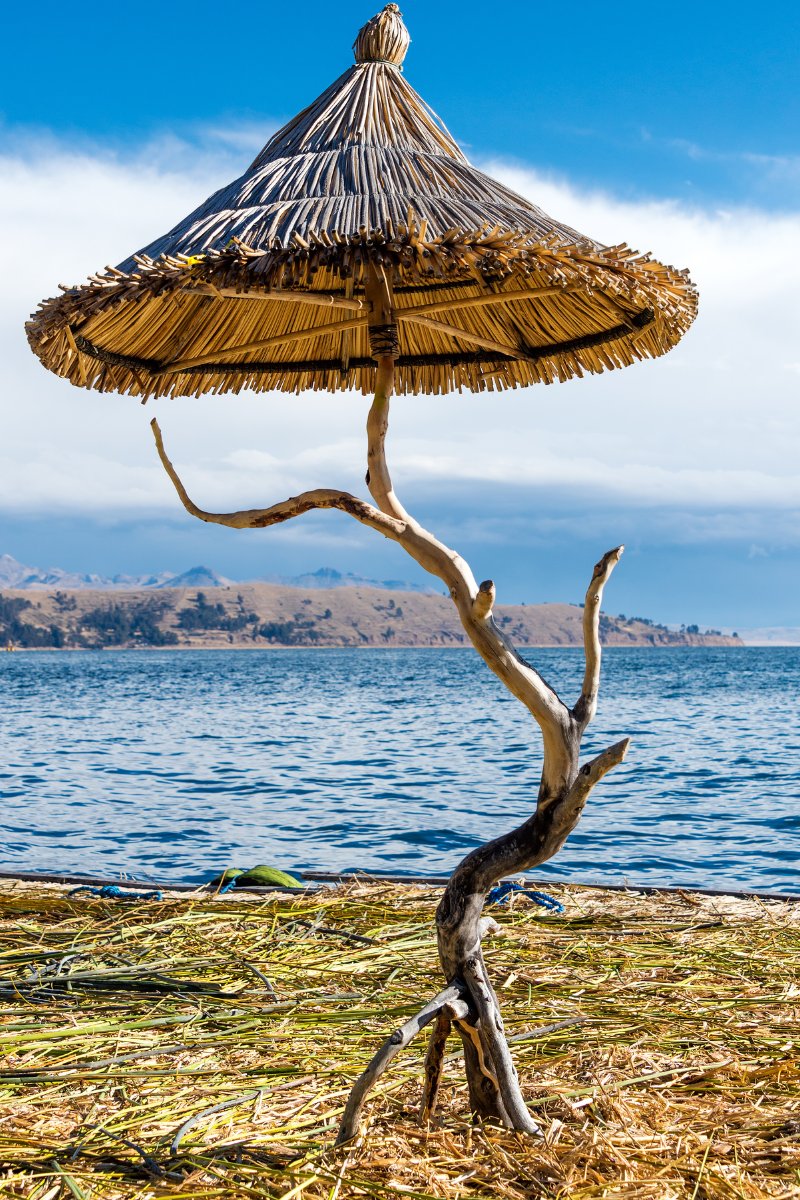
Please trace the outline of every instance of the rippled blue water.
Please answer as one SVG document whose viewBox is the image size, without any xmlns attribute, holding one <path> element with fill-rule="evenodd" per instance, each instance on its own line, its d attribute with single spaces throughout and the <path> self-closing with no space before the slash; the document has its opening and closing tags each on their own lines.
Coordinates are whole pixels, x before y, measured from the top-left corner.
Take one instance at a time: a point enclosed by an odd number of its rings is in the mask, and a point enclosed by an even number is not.
<svg viewBox="0 0 800 1200">
<path fill-rule="evenodd" d="M 6 751 L 0 777 L 4 868 L 133 874 L 198 883 L 219 866 L 273 862 L 286 868 L 440 874 L 449 871 L 471 847 L 525 820 L 535 803 L 540 767 L 540 738 L 535 723 L 470 650 L 288 650 L 17 653 L 0 655 Z M 800 648 L 636 649 L 605 652 L 600 710 L 583 743 L 586 757 L 628 733 L 634 740 L 628 759 L 595 790 L 581 823 L 557 858 L 535 872 L 555 878 L 797 889 L 800 854 Z M 531 650 L 529 656 L 570 703 L 577 697 L 583 662 L 576 649 Z"/>
</svg>

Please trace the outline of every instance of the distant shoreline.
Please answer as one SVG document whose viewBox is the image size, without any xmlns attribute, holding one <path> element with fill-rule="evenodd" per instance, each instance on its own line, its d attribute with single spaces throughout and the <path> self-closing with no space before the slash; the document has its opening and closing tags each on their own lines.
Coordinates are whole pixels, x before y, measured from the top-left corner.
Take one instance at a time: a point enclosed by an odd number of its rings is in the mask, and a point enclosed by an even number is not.
<svg viewBox="0 0 800 1200">
<path fill-rule="evenodd" d="M 364 587 L 305 589 L 264 582 L 201 588 L 138 589 L 127 592 L 0 589 L 0 648 L 10 642 L 16 649 L 170 649 L 193 648 L 223 649 L 284 648 L 459 648 L 471 645 L 450 596 Z M 495 624 L 514 646 L 538 648 L 583 645 L 583 607 L 578 604 L 505 605 L 499 600 L 492 609 Z M 713 630 L 702 634 L 696 625 L 675 632 L 644 617 L 600 615 L 600 641 L 605 646 L 743 645 L 742 641 Z"/>
<path fill-rule="evenodd" d="M 126 652 L 245 651 L 366 651 L 419 651 L 423 650 L 466 651 L 474 650 L 473 644 L 469 642 L 463 644 L 421 645 L 342 645 L 224 644 L 175 645 L 155 646 L 151 645 L 36 647 L 15 647 L 10 651 L 0 645 L 0 653 L 83 653 L 88 654 Z M 667 644 L 659 643 L 609 644 L 601 646 L 603 651 L 634 649 L 638 650 L 727 649 L 735 650 L 752 649 L 781 649 L 792 648 L 792 644 L 763 643 L 751 645 L 739 640 L 730 639 L 727 643 L 711 644 L 693 643 Z M 534 644 L 515 644 L 514 648 L 519 651 L 550 649 L 583 651 L 581 643 L 538 643 Z"/>
</svg>

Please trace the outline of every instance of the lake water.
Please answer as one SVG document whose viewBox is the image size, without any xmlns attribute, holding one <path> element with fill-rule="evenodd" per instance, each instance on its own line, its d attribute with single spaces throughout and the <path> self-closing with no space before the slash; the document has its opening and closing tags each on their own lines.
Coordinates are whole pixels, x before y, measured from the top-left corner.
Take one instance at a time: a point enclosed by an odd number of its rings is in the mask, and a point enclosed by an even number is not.
<svg viewBox="0 0 800 1200">
<path fill-rule="evenodd" d="M 2 844 L 0 867 L 153 877 L 199 883 L 221 867 L 272 862 L 286 869 L 346 870 L 424 874 L 447 874 L 469 849 L 525 820 L 535 805 L 541 761 L 539 728 L 470 649 L 288 650 L 18 653 L 0 655 L 5 754 L 0 769 Z M 556 859 L 534 870 L 537 877 L 799 890 L 800 832 L 800 647 L 765 648 L 617 649 L 605 651 L 599 713 L 584 739 L 584 758 L 628 734 L 634 740 L 627 760 L 594 790 L 581 823 Z M 564 699 L 575 702 L 582 672 L 582 653 L 572 649 L 529 650 L 528 655 Z"/>
</svg>

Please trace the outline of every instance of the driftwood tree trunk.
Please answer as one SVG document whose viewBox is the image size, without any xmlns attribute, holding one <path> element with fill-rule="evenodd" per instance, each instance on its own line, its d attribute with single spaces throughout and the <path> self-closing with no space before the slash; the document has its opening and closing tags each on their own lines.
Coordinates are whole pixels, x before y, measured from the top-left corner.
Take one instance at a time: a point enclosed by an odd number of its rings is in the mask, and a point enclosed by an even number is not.
<svg viewBox="0 0 800 1200">
<path fill-rule="evenodd" d="M 488 892 L 502 877 L 527 870 L 555 856 L 577 823 L 591 790 L 607 772 L 624 759 L 629 738 L 610 747 L 581 767 L 578 760 L 582 735 L 596 711 L 600 670 L 599 614 L 604 587 L 624 548 L 609 550 L 594 568 L 585 601 L 583 622 L 585 670 L 581 696 L 570 710 L 499 629 L 491 616 L 496 593 L 492 580 L 477 584 L 467 563 L 420 526 L 405 510 L 393 491 L 384 451 L 395 365 L 390 353 L 378 358 L 376 393 L 368 418 L 368 467 L 366 481 L 377 508 L 346 492 L 318 489 L 264 509 L 225 514 L 206 513 L 191 501 L 165 452 L 156 420 L 152 422 L 159 454 L 187 510 L 201 520 L 238 528 L 261 528 L 287 520 L 313 508 L 338 508 L 397 542 L 419 565 L 446 584 L 468 637 L 487 665 L 531 713 L 541 730 L 545 755 L 535 813 L 522 825 L 470 853 L 454 871 L 436 913 L 440 965 L 448 986 L 401 1029 L 394 1032 L 353 1087 L 337 1138 L 339 1145 L 356 1135 L 364 1099 L 393 1057 L 428 1023 L 435 1021 L 426 1059 L 422 1118 L 430 1118 L 435 1108 L 446 1038 L 453 1024 L 462 1038 L 471 1108 L 476 1117 L 497 1121 L 506 1127 L 536 1135 L 540 1131 L 526 1108 L 504 1032 L 498 1001 L 491 984 L 481 950 L 481 938 L 498 927 L 492 918 L 481 916 Z M 375 328 L 373 345 L 387 329 Z"/>
</svg>

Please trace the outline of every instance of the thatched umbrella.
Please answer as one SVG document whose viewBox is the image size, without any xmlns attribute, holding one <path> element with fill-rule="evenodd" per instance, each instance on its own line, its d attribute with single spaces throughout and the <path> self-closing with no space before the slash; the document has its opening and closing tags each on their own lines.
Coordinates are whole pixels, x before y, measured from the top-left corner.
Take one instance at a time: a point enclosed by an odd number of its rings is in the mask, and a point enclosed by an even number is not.
<svg viewBox="0 0 800 1200">
<path fill-rule="evenodd" d="M 440 120 L 405 80 L 401 66 L 410 40 L 396 5 L 390 4 L 361 30 L 354 46 L 356 63 L 306 109 L 275 134 L 243 176 L 219 191 L 170 231 L 121 264 L 43 304 L 27 326 L 31 347 L 49 369 L 80 386 L 147 397 L 234 390 L 375 389 L 376 355 L 383 349 L 396 356 L 394 391 L 436 393 L 457 389 L 502 388 L 559 380 L 621 366 L 669 352 L 689 326 L 696 312 L 696 293 L 688 275 L 621 246 L 607 247 L 555 221 L 529 202 L 470 165 Z"/>
<path fill-rule="evenodd" d="M 337 508 L 393 540 L 447 586 L 473 647 L 540 724 L 545 747 L 536 810 L 526 823 L 467 855 L 452 876 L 436 914 L 440 961 L 448 986 L 389 1040 L 357 1082 L 346 1107 L 338 1140 L 354 1137 L 365 1096 L 392 1058 L 428 1021 L 435 1020 L 426 1062 L 423 1118 L 434 1111 L 447 1035 L 453 1023 L 462 1037 L 472 1112 L 520 1130 L 538 1132 L 522 1097 L 480 943 L 497 925 L 480 914 L 491 887 L 504 875 L 527 870 L 556 854 L 577 822 L 593 786 L 626 755 L 627 738 L 580 766 L 580 739 L 596 711 L 600 672 L 599 620 L 603 589 L 623 550 L 620 546 L 602 556 L 592 575 L 582 614 L 586 665 L 580 698 L 569 709 L 493 622 L 494 583 L 477 584 L 469 566 L 410 517 L 393 491 L 384 453 L 391 390 L 428 393 L 513 387 L 602 371 L 666 353 L 686 331 L 696 312 L 696 293 L 687 275 L 619 246 L 607 248 L 578 234 L 470 166 L 444 127 L 404 80 L 400 65 L 410 42 L 396 5 L 390 4 L 361 30 L 355 44 L 356 64 L 313 104 L 274 136 L 245 175 L 131 260 L 43 305 L 28 326 L 32 347 L 50 369 L 84 387 L 148 396 L 238 390 L 359 388 L 376 393 L 368 421 L 368 485 L 375 505 L 336 489 L 317 489 L 261 510 L 214 515 L 191 501 L 164 450 L 157 424 L 153 423 L 159 454 L 187 510 L 202 520 L 237 528 L 264 528 L 316 508 Z"/>
</svg>

